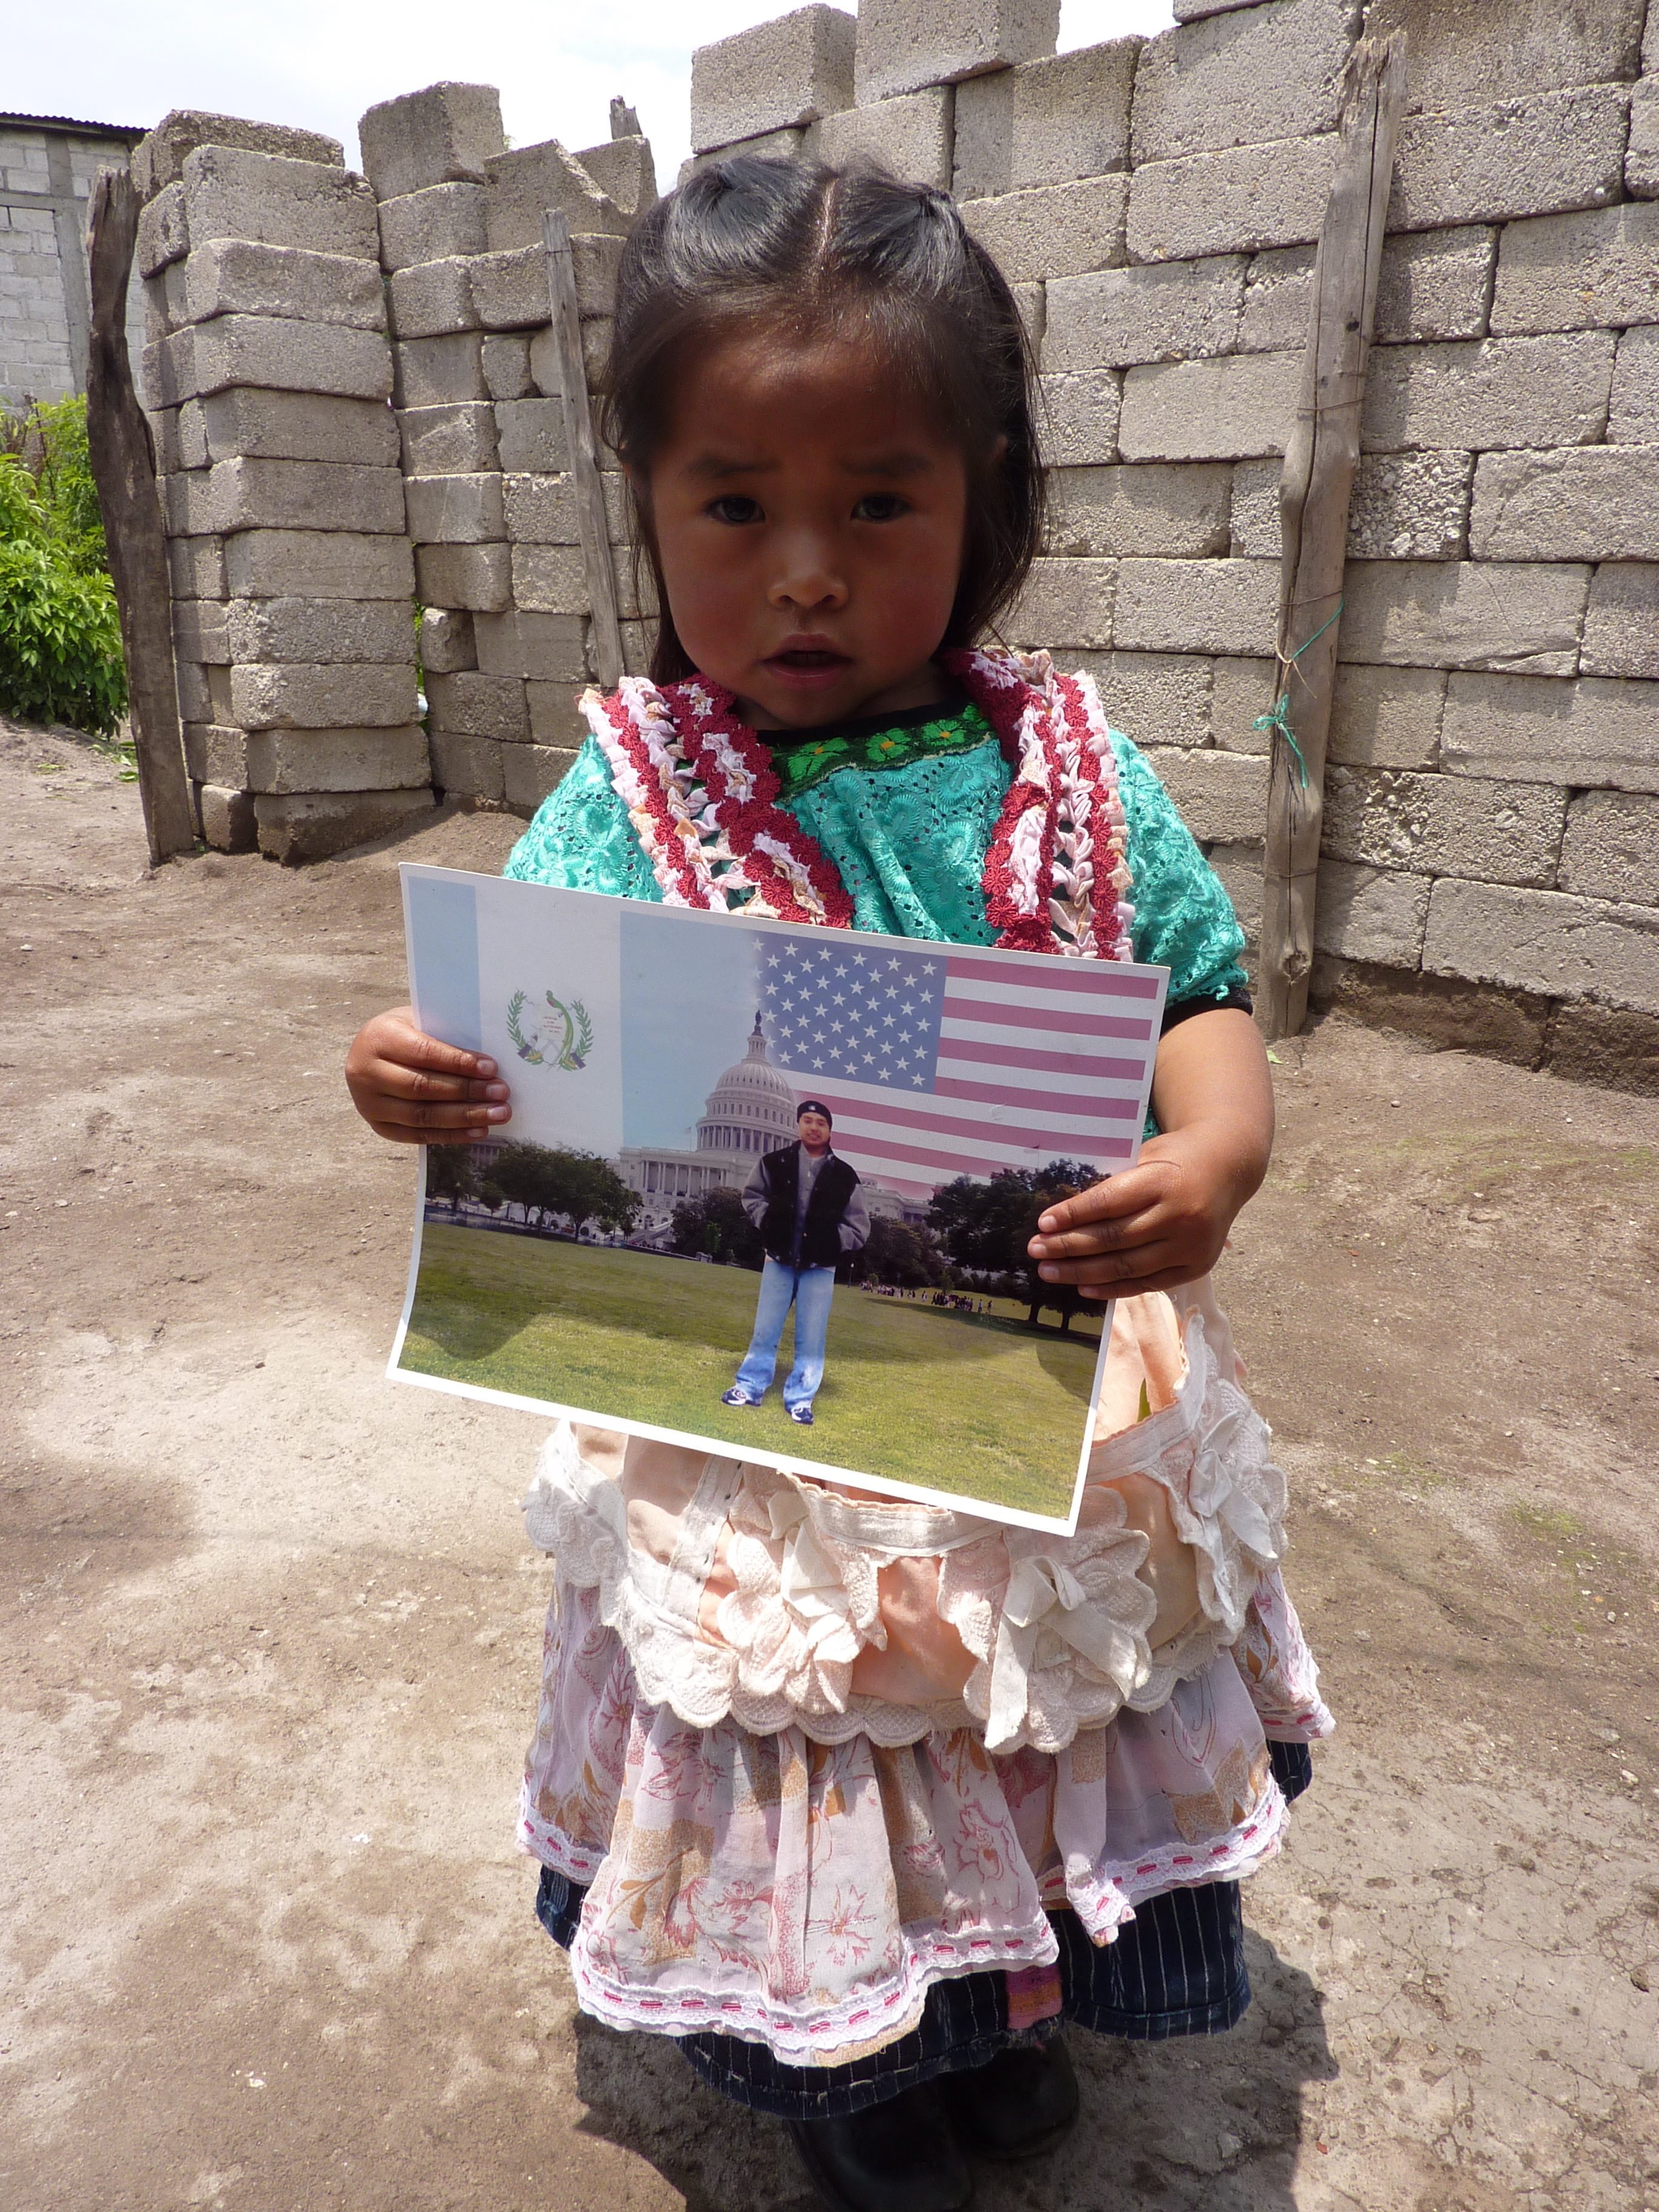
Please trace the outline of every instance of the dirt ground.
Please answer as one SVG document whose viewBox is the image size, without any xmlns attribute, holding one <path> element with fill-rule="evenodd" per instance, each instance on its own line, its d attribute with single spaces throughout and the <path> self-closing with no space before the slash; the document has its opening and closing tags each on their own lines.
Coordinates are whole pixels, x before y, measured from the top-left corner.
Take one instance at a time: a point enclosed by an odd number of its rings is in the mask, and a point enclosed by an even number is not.
<svg viewBox="0 0 1659 2212">
<path fill-rule="evenodd" d="M 359 1020 L 401 996 L 398 859 L 494 868 L 515 825 L 468 815 L 303 872 L 211 854 L 146 873 L 136 791 L 84 742 L 0 726 L 3 1331 L 0 1431 L 0 2200 L 10 2211 L 514 2212 L 583 2207 L 806 2212 L 814 2202 L 780 2129 L 704 2092 L 670 2044 L 617 2036 L 575 2017 L 563 1963 L 531 1918 L 533 1873 L 512 1841 L 550 1574 L 517 1521 L 541 1425 L 381 1379 L 406 1268 L 412 1161 L 360 1130 L 338 1073 Z M 1088 2118 L 1054 2160 L 981 2181 L 981 2211 L 1659 2212 L 1659 1105 L 1328 1023 L 1279 1055 L 1281 1136 L 1272 1182 L 1240 1224 L 1221 1282 L 1294 1488 L 1291 1574 L 1340 1722 L 1284 1856 L 1247 1889 L 1255 2007 L 1230 2038 L 1135 2048 L 1074 2038 Z"/>
</svg>

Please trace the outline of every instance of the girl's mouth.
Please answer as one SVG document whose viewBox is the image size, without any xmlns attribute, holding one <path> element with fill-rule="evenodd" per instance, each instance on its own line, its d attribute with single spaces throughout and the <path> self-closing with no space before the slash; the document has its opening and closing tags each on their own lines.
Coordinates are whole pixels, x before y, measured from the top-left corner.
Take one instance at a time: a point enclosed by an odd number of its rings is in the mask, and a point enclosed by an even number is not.
<svg viewBox="0 0 1659 2212">
<path fill-rule="evenodd" d="M 828 647 L 802 646 L 787 647 L 767 658 L 763 665 L 775 679 L 793 688 L 811 690 L 828 686 L 852 665 L 851 657 Z"/>
</svg>

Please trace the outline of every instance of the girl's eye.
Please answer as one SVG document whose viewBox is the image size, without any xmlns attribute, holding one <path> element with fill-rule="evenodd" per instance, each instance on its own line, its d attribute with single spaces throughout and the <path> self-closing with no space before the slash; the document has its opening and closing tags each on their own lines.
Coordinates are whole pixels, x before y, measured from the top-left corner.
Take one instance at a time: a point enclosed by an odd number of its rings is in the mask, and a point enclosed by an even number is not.
<svg viewBox="0 0 1659 2212">
<path fill-rule="evenodd" d="M 908 502 L 897 494 L 873 493 L 863 496 L 856 504 L 854 512 L 854 519 L 865 521 L 884 522 L 895 520 L 908 510 Z"/>
<path fill-rule="evenodd" d="M 738 526 L 749 524 L 762 519 L 762 510 L 757 501 L 745 495 L 726 495 L 711 502 L 706 511 L 713 520 L 729 525 Z"/>
</svg>

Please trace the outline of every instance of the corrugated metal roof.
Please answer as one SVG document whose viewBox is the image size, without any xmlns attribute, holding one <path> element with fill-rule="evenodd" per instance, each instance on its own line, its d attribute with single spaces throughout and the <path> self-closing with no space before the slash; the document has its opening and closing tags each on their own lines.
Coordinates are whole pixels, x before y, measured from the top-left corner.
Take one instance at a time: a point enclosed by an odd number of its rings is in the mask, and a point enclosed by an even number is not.
<svg viewBox="0 0 1659 2212">
<path fill-rule="evenodd" d="M 71 131 L 121 137 L 136 142 L 146 135 L 147 126 L 127 126 L 60 116 L 35 115 L 15 112 L 0 112 L 0 126 L 12 125 L 52 130 Z"/>
</svg>

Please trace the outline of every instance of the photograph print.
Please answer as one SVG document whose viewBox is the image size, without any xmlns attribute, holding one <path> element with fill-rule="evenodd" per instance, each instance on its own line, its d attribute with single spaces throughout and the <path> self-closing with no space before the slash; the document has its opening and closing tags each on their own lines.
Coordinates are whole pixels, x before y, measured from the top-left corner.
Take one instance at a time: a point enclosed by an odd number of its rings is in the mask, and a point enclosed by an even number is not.
<svg viewBox="0 0 1659 2212">
<path fill-rule="evenodd" d="M 1025 1250 L 1042 1208 L 1133 1163 L 1139 1151 L 1162 1013 L 1164 970 L 772 923 L 408 866 L 403 874 L 412 994 L 423 1030 L 496 1059 L 512 1086 L 513 1120 L 487 1142 L 428 1149 L 410 1285 L 390 1371 L 397 1376 L 1028 1525 L 1067 1530 L 1074 1522 L 1111 1310 L 1040 1279 Z"/>
</svg>

